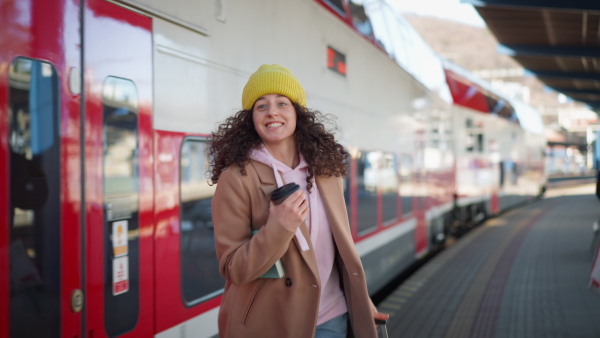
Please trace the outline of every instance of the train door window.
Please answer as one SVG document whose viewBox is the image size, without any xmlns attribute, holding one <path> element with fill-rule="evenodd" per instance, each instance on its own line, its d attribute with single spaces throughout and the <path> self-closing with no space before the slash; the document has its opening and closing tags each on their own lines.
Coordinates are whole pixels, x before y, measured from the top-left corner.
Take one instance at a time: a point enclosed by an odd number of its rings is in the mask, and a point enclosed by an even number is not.
<svg viewBox="0 0 600 338">
<path fill-rule="evenodd" d="M 412 213 L 413 207 L 414 186 L 413 173 L 413 169 L 412 156 L 404 154 L 400 156 L 399 166 L 400 186 L 401 203 L 402 215 L 406 215 Z"/>
<path fill-rule="evenodd" d="M 397 166 L 397 159 L 395 155 L 390 153 L 384 153 L 381 159 L 381 165 L 379 173 L 379 187 L 382 198 L 382 210 L 383 224 L 388 225 L 394 223 L 398 218 L 399 181 Z"/>
<path fill-rule="evenodd" d="M 182 144 L 180 162 L 180 201 L 181 211 L 180 234 L 182 296 L 186 305 L 191 306 L 202 302 L 221 294 L 223 290 L 224 281 L 220 274 L 218 261 L 216 256 L 211 206 L 215 187 L 208 184 L 205 174 L 209 164 L 205 155 L 207 144 L 199 139 L 188 139 Z"/>
<path fill-rule="evenodd" d="M 374 229 L 377 225 L 378 202 L 377 194 L 381 153 L 374 151 L 361 151 L 356 159 L 357 175 L 357 228 L 359 233 L 364 233 L 371 229 Z"/>
<path fill-rule="evenodd" d="M 10 300 L 10 337 L 60 337 L 60 246 L 60 185 L 59 104 L 59 85 L 57 73 L 52 64 L 25 58 L 17 58 L 9 65 L 9 74 L 8 141 L 10 150 L 9 167 L 9 231 L 10 235 L 9 262 Z"/>
<path fill-rule="evenodd" d="M 102 90 L 103 130 L 103 176 L 105 228 L 104 233 L 105 250 L 104 269 L 105 273 L 104 300 L 105 329 L 109 336 L 116 336 L 132 330 L 136 325 L 139 314 L 139 186 L 138 153 L 138 96 L 136 87 L 132 81 L 115 77 L 106 77 Z"/>
</svg>

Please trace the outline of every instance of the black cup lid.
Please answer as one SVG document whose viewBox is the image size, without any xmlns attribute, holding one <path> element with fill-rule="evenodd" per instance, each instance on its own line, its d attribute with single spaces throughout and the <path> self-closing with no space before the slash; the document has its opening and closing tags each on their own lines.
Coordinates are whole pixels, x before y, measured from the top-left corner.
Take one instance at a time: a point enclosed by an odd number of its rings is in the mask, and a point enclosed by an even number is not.
<svg viewBox="0 0 600 338">
<path fill-rule="evenodd" d="M 284 199 L 286 198 L 300 188 L 301 187 L 297 184 L 292 182 L 282 186 L 278 188 L 271 193 L 271 200 L 276 201 L 274 200 Z"/>
</svg>

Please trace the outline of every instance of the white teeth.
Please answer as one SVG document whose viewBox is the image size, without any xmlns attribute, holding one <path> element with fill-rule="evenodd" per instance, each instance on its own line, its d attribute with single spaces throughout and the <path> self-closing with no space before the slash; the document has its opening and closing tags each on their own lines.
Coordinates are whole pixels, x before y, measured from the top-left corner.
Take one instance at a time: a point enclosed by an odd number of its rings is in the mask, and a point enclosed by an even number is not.
<svg viewBox="0 0 600 338">
<path fill-rule="evenodd" d="M 266 125 L 268 129 L 269 128 L 274 128 L 282 126 L 282 123 L 274 122 L 276 123 L 269 123 Z"/>
</svg>

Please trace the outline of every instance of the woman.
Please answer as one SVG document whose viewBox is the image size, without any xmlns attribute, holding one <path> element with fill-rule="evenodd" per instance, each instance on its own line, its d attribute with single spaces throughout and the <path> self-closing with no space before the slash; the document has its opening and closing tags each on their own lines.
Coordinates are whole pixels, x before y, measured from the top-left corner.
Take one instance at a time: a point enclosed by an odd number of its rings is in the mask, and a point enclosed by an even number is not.
<svg viewBox="0 0 600 338">
<path fill-rule="evenodd" d="M 390 316 L 378 312 L 368 296 L 364 272 L 351 237 L 343 195 L 342 176 L 347 174 L 347 153 L 320 121 L 322 114 L 306 109 L 306 93 L 294 75 L 286 68 L 276 65 L 263 65 L 250 78 L 242 93 L 242 110 L 226 120 L 212 136 L 210 148 L 212 183 L 218 183 L 212 205 L 216 247 L 221 273 L 226 281 L 219 317 L 219 329 L 221 337 L 376 337 L 374 318 L 385 319 Z M 296 182 L 301 188 L 277 205 L 270 201 L 270 193 L 280 185 Z M 285 275 L 281 278 L 259 278 L 278 261 L 282 262 Z"/>
</svg>

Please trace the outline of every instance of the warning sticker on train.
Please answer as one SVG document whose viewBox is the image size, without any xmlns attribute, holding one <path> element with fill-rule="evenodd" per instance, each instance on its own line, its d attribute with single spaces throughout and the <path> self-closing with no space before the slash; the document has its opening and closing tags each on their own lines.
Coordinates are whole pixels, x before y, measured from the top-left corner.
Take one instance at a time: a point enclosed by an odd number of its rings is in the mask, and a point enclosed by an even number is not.
<svg viewBox="0 0 600 338">
<path fill-rule="evenodd" d="M 123 256 L 128 254 L 128 221 L 124 220 L 121 221 L 113 222 L 112 229 L 112 237 L 113 251 L 114 257 L 118 257 Z"/>
<path fill-rule="evenodd" d="M 127 292 L 129 287 L 128 278 L 128 256 L 124 256 L 122 257 L 118 257 L 113 260 L 113 295 L 118 295 Z"/>
</svg>

